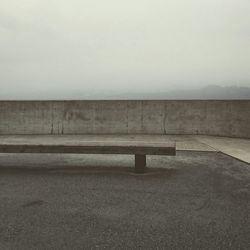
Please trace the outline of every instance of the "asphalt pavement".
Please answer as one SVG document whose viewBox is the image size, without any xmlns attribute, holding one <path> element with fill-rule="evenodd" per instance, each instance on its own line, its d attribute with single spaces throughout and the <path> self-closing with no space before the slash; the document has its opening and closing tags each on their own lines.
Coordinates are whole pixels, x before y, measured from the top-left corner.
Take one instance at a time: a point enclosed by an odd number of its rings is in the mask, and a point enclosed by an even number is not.
<svg viewBox="0 0 250 250">
<path fill-rule="evenodd" d="M 161 156 L 149 156 L 147 160 L 148 168 L 146 173 L 141 175 L 134 174 L 133 157 L 124 155 L 74 155 L 0 154 L 0 249 L 103 249 L 217 249 L 224 250 L 250 249 L 250 168 L 248 164 L 218 152 L 177 151 L 177 157 Z"/>
</svg>

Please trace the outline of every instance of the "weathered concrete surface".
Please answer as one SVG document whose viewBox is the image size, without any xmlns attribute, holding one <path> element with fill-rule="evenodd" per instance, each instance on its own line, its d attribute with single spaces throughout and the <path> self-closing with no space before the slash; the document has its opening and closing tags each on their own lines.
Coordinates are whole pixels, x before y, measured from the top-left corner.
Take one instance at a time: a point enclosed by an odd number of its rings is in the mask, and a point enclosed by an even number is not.
<svg viewBox="0 0 250 250">
<path fill-rule="evenodd" d="M 158 156 L 151 156 L 148 161 L 150 170 L 147 174 L 140 176 L 133 174 L 131 164 L 133 157 L 127 156 L 95 156 L 67 155 L 16 155 L 0 156 L 0 226 L 0 249 L 56 249 L 171 249 L 175 250 L 184 249 L 209 249 L 233 250 L 237 249 L 248 250 L 250 242 L 249 236 L 250 182 L 250 166 L 223 154 L 215 152 L 194 152 L 180 151 L 177 158 Z M 22 165 L 33 169 L 19 169 L 9 168 Z M 102 167 L 104 162 L 109 169 Z M 46 166 L 55 168 L 46 170 Z M 90 168 L 85 168 L 88 163 Z"/>
<path fill-rule="evenodd" d="M 213 151 L 222 152 L 236 158 L 246 162 L 250 164 L 250 139 L 223 137 L 210 136 L 192 135 L 148 135 L 137 134 L 135 135 L 0 135 L 0 145 L 14 145 L 30 144 L 39 145 L 37 144 L 58 145 L 64 144 L 71 145 L 75 145 L 80 142 L 89 142 L 112 141 L 118 145 L 122 142 L 138 142 L 138 143 L 147 141 L 157 143 L 155 142 L 161 143 L 176 142 L 176 150 L 199 151 Z"/>
<path fill-rule="evenodd" d="M 250 164 L 250 140 L 248 139 L 230 138 L 224 137 L 204 136 L 195 136 L 196 140 L 197 140 L 208 145 L 217 151 L 219 151 L 246 162 Z"/>
<path fill-rule="evenodd" d="M 166 136 L 131 136 L 124 136 L 94 135 L 89 136 L 83 135 L 4 135 L 6 136 L 0 135 L 0 153 L 49 153 L 94 154 L 131 154 L 135 155 L 135 173 L 144 173 L 146 164 L 146 156 L 151 155 L 169 155 L 176 156 L 176 143 L 166 138 Z"/>
<path fill-rule="evenodd" d="M 213 135 L 250 138 L 250 100 L 234 101 L 236 100 L 222 101 L 203 101 L 195 100 L 193 101 L 0 101 L 0 134 L 190 134 Z"/>
<path fill-rule="evenodd" d="M 83 135 L 19 135 L 1 136 L 0 134 L 0 153 L 69 153 L 92 154 L 116 154 L 161 155 L 176 155 L 176 143 L 168 140 L 159 140 L 145 139 L 141 138 L 140 140 L 126 138 L 118 140 L 109 136 L 103 137 L 97 136 L 87 137 Z"/>
</svg>

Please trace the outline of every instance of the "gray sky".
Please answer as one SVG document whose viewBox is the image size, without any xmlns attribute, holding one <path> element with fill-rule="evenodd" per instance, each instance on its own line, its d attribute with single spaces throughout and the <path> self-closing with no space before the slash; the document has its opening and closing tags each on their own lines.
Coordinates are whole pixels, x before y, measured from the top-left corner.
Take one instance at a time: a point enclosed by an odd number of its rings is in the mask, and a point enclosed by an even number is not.
<svg viewBox="0 0 250 250">
<path fill-rule="evenodd" d="M 128 0 L 124 1 L 112 0 L 1 0 L 0 5 L 0 98 L 39 98 L 41 93 L 47 93 L 49 98 L 67 98 L 67 94 L 72 91 L 86 93 L 107 91 L 114 92 L 147 91 L 165 91 L 177 88 L 201 87 L 209 84 L 226 85 L 250 86 L 250 0 Z"/>
</svg>

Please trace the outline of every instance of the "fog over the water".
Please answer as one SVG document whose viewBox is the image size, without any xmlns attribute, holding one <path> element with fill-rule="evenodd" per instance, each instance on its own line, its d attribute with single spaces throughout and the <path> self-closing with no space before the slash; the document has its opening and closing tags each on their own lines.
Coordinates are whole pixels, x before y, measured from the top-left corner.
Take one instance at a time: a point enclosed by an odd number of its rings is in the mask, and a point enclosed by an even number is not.
<svg viewBox="0 0 250 250">
<path fill-rule="evenodd" d="M 124 1 L 116 0 L 72 0 L 68 1 L 58 0 L 1 0 L 0 7 L 0 99 L 76 99 L 93 98 L 136 98 L 145 92 L 150 99 L 150 93 L 161 93 L 171 91 L 206 88 L 207 84 L 225 87 L 232 86 L 250 87 L 250 0 L 128 0 Z"/>
</svg>

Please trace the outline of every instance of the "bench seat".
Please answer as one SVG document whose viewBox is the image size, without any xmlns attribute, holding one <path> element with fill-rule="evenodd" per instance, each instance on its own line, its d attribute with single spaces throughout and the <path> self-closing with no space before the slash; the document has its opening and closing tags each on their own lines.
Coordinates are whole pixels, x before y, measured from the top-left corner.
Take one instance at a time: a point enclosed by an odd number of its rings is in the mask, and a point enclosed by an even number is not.
<svg viewBox="0 0 250 250">
<path fill-rule="evenodd" d="M 0 136 L 0 153 L 61 153 L 84 154 L 131 154 L 135 155 L 135 173 L 144 173 L 146 165 L 146 155 L 176 155 L 176 147 L 175 142 L 163 141 L 133 140 L 135 139 L 121 139 L 117 140 L 111 137 L 100 137 L 100 140 L 95 136 L 94 138 L 75 135 L 29 135 L 5 136 Z"/>
</svg>

